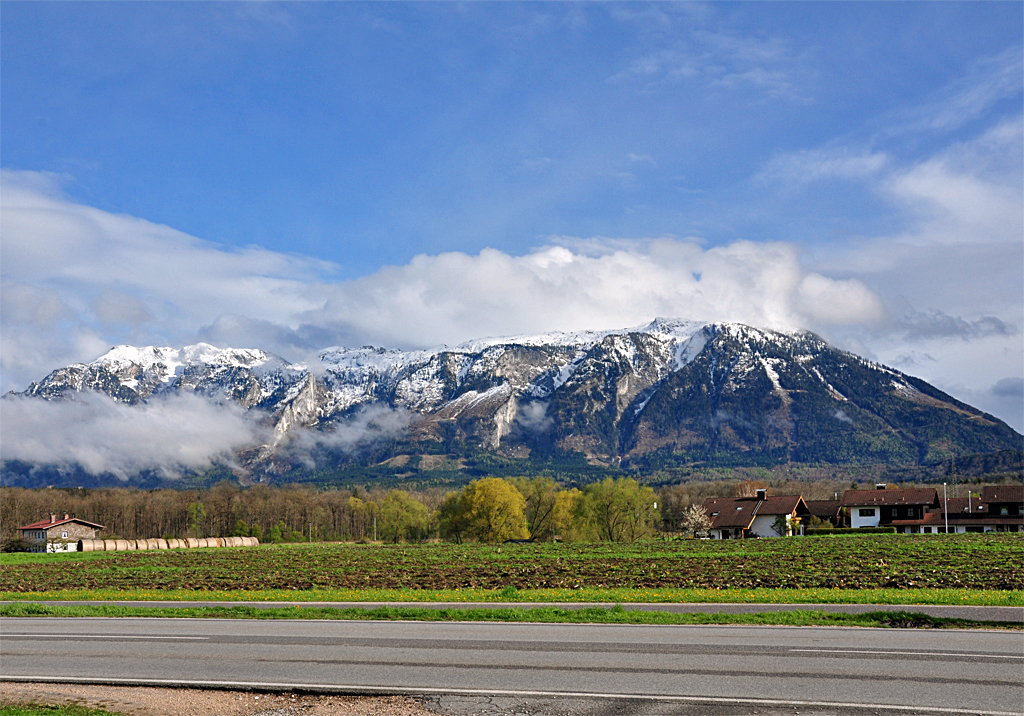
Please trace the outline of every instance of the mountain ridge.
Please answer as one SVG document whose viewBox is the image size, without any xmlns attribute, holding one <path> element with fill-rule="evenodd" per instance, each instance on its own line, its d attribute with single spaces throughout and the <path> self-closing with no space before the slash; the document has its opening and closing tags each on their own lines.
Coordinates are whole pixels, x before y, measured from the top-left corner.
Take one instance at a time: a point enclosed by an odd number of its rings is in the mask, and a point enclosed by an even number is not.
<svg viewBox="0 0 1024 716">
<path fill-rule="evenodd" d="M 363 410 L 400 411 L 407 419 L 400 441 L 404 451 L 423 445 L 459 446 L 525 462 L 555 455 L 577 455 L 592 464 L 644 472 L 679 465 L 764 465 L 788 463 L 927 465 L 957 456 L 1020 449 L 1022 437 L 1003 422 L 914 377 L 835 348 L 811 332 L 761 329 L 735 323 L 712 323 L 662 318 L 628 329 L 479 339 L 454 346 L 415 351 L 334 347 L 318 351 L 311 365 L 290 362 L 260 349 L 221 349 L 203 343 L 182 348 L 117 346 L 95 361 L 62 367 L 17 395 L 60 402 L 90 389 L 131 406 L 165 395 L 187 392 L 234 404 L 259 416 L 274 438 L 245 452 L 241 465 L 256 475 L 287 471 L 281 461 L 309 458 L 284 449 L 301 430 L 329 435 L 343 431 Z M 313 461 L 338 466 L 362 458 L 352 453 L 321 451 Z M 384 462 L 396 456 L 377 445 L 373 458 Z"/>
</svg>

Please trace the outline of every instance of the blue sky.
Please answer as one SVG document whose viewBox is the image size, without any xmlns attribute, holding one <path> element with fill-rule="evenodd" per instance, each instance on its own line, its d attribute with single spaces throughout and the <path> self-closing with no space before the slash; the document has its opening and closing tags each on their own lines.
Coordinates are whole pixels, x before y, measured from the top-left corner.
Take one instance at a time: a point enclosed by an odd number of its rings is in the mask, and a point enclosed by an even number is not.
<svg viewBox="0 0 1024 716">
<path fill-rule="evenodd" d="M 87 3 L 3 2 L 0 55 L 0 163 L 4 172 L 2 389 L 19 388 L 61 364 L 94 358 L 116 342 L 243 344 L 276 350 L 294 361 L 331 344 L 435 345 L 491 334 L 632 325 L 661 314 L 814 329 L 839 344 L 907 371 L 1024 428 L 1022 229 L 1022 35 L 1024 8 L 1020 3 Z"/>
</svg>

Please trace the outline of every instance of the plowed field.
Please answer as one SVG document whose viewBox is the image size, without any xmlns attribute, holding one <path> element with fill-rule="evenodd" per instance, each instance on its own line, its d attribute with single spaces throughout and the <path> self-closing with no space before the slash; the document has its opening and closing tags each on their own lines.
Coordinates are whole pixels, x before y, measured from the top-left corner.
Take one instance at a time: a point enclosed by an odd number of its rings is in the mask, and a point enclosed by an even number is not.
<svg viewBox="0 0 1024 716">
<path fill-rule="evenodd" d="M 324 544 L 43 556 L 39 561 L 7 562 L 0 571 L 0 592 L 30 592 L 81 589 L 204 590 L 418 589 L 429 590 L 471 589 L 678 588 L 839 588 L 843 589 L 934 588 L 1001 590 L 1024 590 L 1024 542 L 1019 535 L 874 535 L 853 537 L 772 539 L 768 540 L 651 542 L 630 544 L 422 545 L 372 545 Z"/>
</svg>

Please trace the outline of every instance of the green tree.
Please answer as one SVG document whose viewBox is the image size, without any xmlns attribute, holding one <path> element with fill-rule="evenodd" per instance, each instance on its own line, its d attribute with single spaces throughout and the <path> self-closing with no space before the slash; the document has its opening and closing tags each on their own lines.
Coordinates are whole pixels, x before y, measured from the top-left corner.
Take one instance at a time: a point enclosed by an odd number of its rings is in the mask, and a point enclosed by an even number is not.
<svg viewBox="0 0 1024 716">
<path fill-rule="evenodd" d="M 554 533 L 564 541 L 571 542 L 585 541 L 593 538 L 594 531 L 583 493 L 577 487 L 572 489 L 559 491 L 556 497 L 556 502 L 552 520 Z"/>
<path fill-rule="evenodd" d="M 378 506 L 375 502 L 361 499 L 355 496 L 349 498 L 347 505 L 349 510 L 350 524 L 350 531 L 353 537 L 364 537 L 371 534 L 373 530 L 373 523 L 378 511 Z"/>
<path fill-rule="evenodd" d="M 525 500 L 524 514 L 530 538 L 538 541 L 551 539 L 555 532 L 555 521 L 559 487 L 553 478 L 543 476 L 539 476 L 532 479 L 523 477 L 512 478 L 508 481 L 522 494 Z"/>
<path fill-rule="evenodd" d="M 263 540 L 264 534 L 261 525 L 257 524 L 253 524 L 250 530 L 249 536 L 253 537 L 259 540 Z"/>
<path fill-rule="evenodd" d="M 193 537 L 198 538 L 202 537 L 202 525 L 203 521 L 206 517 L 206 510 L 201 501 L 197 501 L 189 504 L 187 509 L 188 519 L 188 528 Z"/>
<path fill-rule="evenodd" d="M 598 539 L 605 541 L 622 542 L 635 541 L 651 535 L 656 515 L 656 498 L 653 490 L 649 487 L 639 485 L 636 481 L 629 478 L 621 478 L 614 480 L 610 477 L 599 483 L 594 483 L 586 488 L 584 502 L 596 529 Z"/>
<path fill-rule="evenodd" d="M 781 515 L 777 515 L 772 525 L 772 530 L 779 536 L 790 536 L 791 532 L 790 522 L 787 515 L 779 514 Z"/>
<path fill-rule="evenodd" d="M 378 519 L 380 532 L 382 539 L 396 543 L 400 541 L 416 539 L 421 540 L 426 534 L 429 518 L 429 511 L 424 505 L 403 490 L 392 490 L 384 498 L 380 506 Z"/>
<path fill-rule="evenodd" d="M 285 522 L 283 520 L 272 526 L 268 535 L 269 541 L 273 543 L 280 543 L 286 540 L 290 535 L 290 530 Z"/>
<path fill-rule="evenodd" d="M 250 536 L 250 530 L 248 525 L 243 519 L 238 519 L 235 524 L 230 536 Z"/>
<path fill-rule="evenodd" d="M 448 492 L 435 513 L 434 517 L 437 522 L 440 535 L 446 539 L 450 539 L 460 545 L 469 527 L 466 508 L 462 493 L 458 492 Z"/>
<path fill-rule="evenodd" d="M 468 525 L 468 532 L 482 542 L 497 543 L 512 539 L 526 539 L 528 532 L 524 513 L 525 500 L 521 493 L 510 483 L 500 478 L 485 478 L 469 483 L 463 491 L 462 499 L 464 515 Z"/>
</svg>

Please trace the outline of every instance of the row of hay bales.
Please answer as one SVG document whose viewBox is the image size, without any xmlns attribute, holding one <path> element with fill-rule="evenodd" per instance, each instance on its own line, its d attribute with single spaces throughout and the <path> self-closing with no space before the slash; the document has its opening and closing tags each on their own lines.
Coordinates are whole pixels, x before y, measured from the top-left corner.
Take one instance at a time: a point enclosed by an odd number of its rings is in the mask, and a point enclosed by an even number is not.
<svg viewBox="0 0 1024 716">
<path fill-rule="evenodd" d="M 132 540 L 112 539 L 84 539 L 78 541 L 78 552 L 121 551 L 219 547 L 238 547 L 259 546 L 259 540 L 254 537 L 219 537 L 221 538 L 145 539 Z"/>
</svg>

